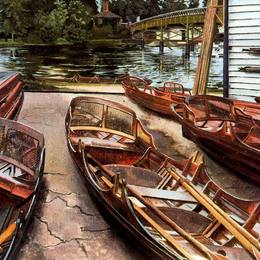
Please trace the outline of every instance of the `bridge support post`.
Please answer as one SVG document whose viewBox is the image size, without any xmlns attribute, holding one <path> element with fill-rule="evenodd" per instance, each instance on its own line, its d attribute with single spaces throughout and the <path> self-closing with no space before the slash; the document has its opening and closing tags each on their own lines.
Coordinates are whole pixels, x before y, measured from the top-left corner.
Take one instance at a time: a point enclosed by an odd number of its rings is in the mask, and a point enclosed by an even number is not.
<svg viewBox="0 0 260 260">
<path fill-rule="evenodd" d="M 194 42 L 194 25 L 192 25 L 191 32 L 191 38 L 190 51 L 192 51 L 193 53 L 195 45 Z"/>
<path fill-rule="evenodd" d="M 145 45 L 144 34 L 143 32 L 142 32 L 141 36 L 142 34 L 141 39 L 141 48 L 144 49 Z"/>
<path fill-rule="evenodd" d="M 163 27 L 161 27 L 160 36 L 159 52 L 161 54 L 165 53 L 164 52 L 164 34 Z"/>
<path fill-rule="evenodd" d="M 185 53 L 185 57 L 188 58 L 190 57 L 190 42 L 189 37 L 190 39 L 189 34 L 189 29 L 190 31 L 189 23 L 187 23 L 186 28 L 186 40 Z"/>
</svg>

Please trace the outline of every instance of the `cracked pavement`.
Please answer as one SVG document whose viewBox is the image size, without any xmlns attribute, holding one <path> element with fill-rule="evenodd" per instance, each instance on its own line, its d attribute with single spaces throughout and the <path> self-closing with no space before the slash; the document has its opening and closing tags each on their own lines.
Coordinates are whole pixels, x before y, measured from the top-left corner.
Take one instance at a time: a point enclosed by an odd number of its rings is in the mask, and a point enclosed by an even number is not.
<svg viewBox="0 0 260 260">
<path fill-rule="evenodd" d="M 133 245 L 127 239 L 123 239 L 118 230 L 107 223 L 97 209 L 94 203 L 88 194 L 86 189 L 69 154 L 65 136 L 64 118 L 70 102 L 73 97 L 79 96 L 79 94 L 51 93 L 25 93 L 25 101 L 18 120 L 44 133 L 46 148 L 46 158 L 44 180 L 39 200 L 26 236 L 19 252 L 17 259 L 22 260 L 36 260 L 49 259 L 54 260 L 107 259 L 111 260 L 116 259 L 128 260 L 133 259 L 145 259 L 144 255 Z M 181 126 L 173 121 L 144 109 L 140 108 L 123 95 L 108 95 L 96 94 L 95 96 L 119 102 L 134 109 L 146 128 L 153 134 L 156 146 L 165 153 L 178 159 L 189 156 L 199 148 L 193 143 L 182 137 L 181 132 Z M 260 199 L 260 191 L 252 193 L 252 185 L 242 182 L 235 176 L 229 174 L 227 179 L 225 172 L 216 164 L 206 157 L 207 162 L 214 178 L 225 178 L 225 186 L 233 192 L 241 191 L 248 197 L 258 194 Z"/>
</svg>

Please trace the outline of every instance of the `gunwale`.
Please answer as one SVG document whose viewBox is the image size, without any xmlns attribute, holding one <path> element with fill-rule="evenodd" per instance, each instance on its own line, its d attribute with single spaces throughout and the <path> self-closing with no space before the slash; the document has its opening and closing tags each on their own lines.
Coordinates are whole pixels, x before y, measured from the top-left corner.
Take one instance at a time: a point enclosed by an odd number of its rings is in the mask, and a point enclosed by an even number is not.
<svg viewBox="0 0 260 260">
<path fill-rule="evenodd" d="M 165 115 L 175 117 L 170 108 L 170 105 L 173 103 L 178 104 L 183 102 L 186 97 L 190 95 L 190 93 L 186 93 L 186 91 L 181 84 L 176 83 L 172 82 L 165 82 L 163 88 L 153 88 L 150 84 L 152 83 L 146 80 L 136 77 L 132 77 L 128 76 L 122 80 L 122 84 L 125 91 L 125 95 L 131 99 L 138 104 L 144 107 L 154 111 Z M 176 85 L 180 86 L 181 91 L 170 92 L 170 84 L 174 86 Z M 137 85 L 142 85 L 142 88 L 138 87 Z"/>
<path fill-rule="evenodd" d="M 0 116 L 4 118 L 11 119 L 16 119 L 19 114 L 20 111 L 23 103 L 24 97 L 23 89 L 24 85 L 24 84 L 20 78 L 20 74 L 19 73 L 11 72 L 2 72 L 0 75 L 1 76 L 0 81 Z"/>
<path fill-rule="evenodd" d="M 88 184 L 87 185 L 90 190 L 92 190 L 91 193 L 93 192 L 92 196 L 96 198 L 99 196 L 103 196 L 102 194 L 107 192 L 111 190 L 110 194 L 117 194 L 116 190 L 118 189 L 118 186 L 121 186 L 121 192 L 125 193 L 124 197 L 127 197 L 127 193 L 130 190 L 122 187 L 124 180 L 116 180 L 118 176 L 114 174 L 112 180 L 111 177 L 110 172 L 107 168 L 107 165 L 103 166 L 97 163 L 97 165 L 101 171 L 105 173 L 104 177 L 105 176 L 110 176 L 106 183 L 112 182 L 114 187 L 108 189 L 103 186 L 101 187 L 97 184 L 93 184 L 97 181 L 91 177 L 91 173 L 94 177 L 93 170 L 96 167 L 90 167 L 91 163 L 87 162 L 86 159 L 89 155 L 90 150 L 91 146 L 84 143 L 84 141 L 80 142 L 77 144 L 73 144 L 70 140 L 70 127 L 69 123 L 70 121 L 69 117 L 71 116 L 71 108 L 69 108 L 66 119 L 67 138 L 71 154 L 73 158 L 80 170 L 83 177 Z M 126 198 L 126 205 L 128 205 L 128 212 L 134 220 L 135 218 L 138 223 L 138 218 L 132 213 L 136 211 L 132 207 L 131 209 L 132 202 L 128 201 L 128 203 Z M 105 204 L 109 204 L 105 206 L 103 204 L 102 207 L 110 207 L 109 211 L 113 210 L 113 216 L 118 215 L 118 213 L 113 207 L 115 207 L 115 205 L 111 207 L 108 202 L 105 202 L 104 199 L 98 198 Z M 165 253 L 165 246 L 155 253 L 159 256 L 169 257 L 169 252 Z M 175 254 L 171 255 L 170 258 L 175 257 L 180 257 L 179 253 L 178 251 L 177 256 L 175 251 Z M 153 147 L 150 147 L 146 152 L 149 150 L 157 150 Z M 142 232 L 146 233 L 145 232 L 139 222 L 139 228 L 141 227 Z M 153 240 L 151 245 L 154 247 L 154 243 L 158 243 Z M 89 159 L 96 162 L 91 155 Z M 130 222 L 128 225 L 132 230 L 132 225 Z M 163 245 L 157 245 L 157 249 Z M 144 159 L 144 154 L 140 157 Z M 87 152 L 87 156 L 85 156 L 85 151 Z M 170 161 L 168 157 L 166 161 Z M 163 252 L 159 251 L 163 249 Z M 117 218 L 122 216 L 119 215 Z M 147 236 L 147 234 L 144 235 Z M 146 242 L 147 238 L 146 236 Z"/>
<path fill-rule="evenodd" d="M 7 137 L 10 133 L 10 138 L 14 138 L 11 141 L 28 148 L 25 153 L 30 160 L 31 166 L 28 166 L 27 160 L 22 162 L 15 158 L 16 154 L 4 155 L 2 154 L 4 149 L 2 143 L 4 141 L 2 136 L 1 139 L 1 163 L 8 164 L 9 166 L 14 165 L 14 170 L 18 168 L 22 171 L 22 175 L 6 178 L 3 172 L 0 173 L 0 188 L 1 204 L 0 211 L 1 215 L 0 232 L 0 244 L 1 250 L 0 255 L 0 259 L 13 259 L 16 255 L 18 251 L 25 233 L 26 232 L 34 209 L 38 198 L 44 170 L 45 151 L 44 138 L 42 134 L 28 126 L 11 120 L 0 118 L 1 136 L 3 135 L 2 129 L 3 127 Z M 32 149 L 23 142 L 27 142 L 32 137 L 36 146 Z M 3 214 L 7 209 L 9 213 L 5 217 Z M 34 157 L 33 153 L 37 153 L 37 157 Z"/>
<path fill-rule="evenodd" d="M 216 160 L 234 170 L 238 173 L 254 181 L 260 182 L 259 174 L 260 174 L 260 148 L 260 123 L 259 119 L 260 111 L 260 104 L 249 102 L 234 100 L 213 96 L 202 96 L 191 97 L 186 99 L 184 104 L 176 106 L 172 105 L 172 109 L 176 116 L 178 116 L 182 126 L 183 135 L 196 143 Z M 214 102 L 219 102 L 220 106 L 216 109 L 218 116 L 212 116 L 213 112 L 210 112 L 207 107 Z M 201 118 L 199 109 L 203 115 Z M 250 140 L 256 143 L 249 143 Z M 225 106 L 221 107 L 221 104 L 225 104 Z"/>
</svg>

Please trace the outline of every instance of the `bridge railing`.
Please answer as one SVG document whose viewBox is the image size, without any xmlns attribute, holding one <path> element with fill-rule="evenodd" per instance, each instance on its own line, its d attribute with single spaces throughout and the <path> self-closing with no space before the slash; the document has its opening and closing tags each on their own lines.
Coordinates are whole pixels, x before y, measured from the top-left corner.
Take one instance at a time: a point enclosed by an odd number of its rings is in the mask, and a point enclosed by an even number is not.
<svg viewBox="0 0 260 260">
<path fill-rule="evenodd" d="M 145 23 L 150 21 L 160 19 L 174 17 L 188 16 L 199 15 L 204 15 L 205 13 L 207 8 L 191 8 L 193 9 L 188 9 L 180 10 L 172 12 L 166 13 L 151 17 L 144 19 L 138 22 L 133 23 L 131 26 L 134 27 Z"/>
</svg>

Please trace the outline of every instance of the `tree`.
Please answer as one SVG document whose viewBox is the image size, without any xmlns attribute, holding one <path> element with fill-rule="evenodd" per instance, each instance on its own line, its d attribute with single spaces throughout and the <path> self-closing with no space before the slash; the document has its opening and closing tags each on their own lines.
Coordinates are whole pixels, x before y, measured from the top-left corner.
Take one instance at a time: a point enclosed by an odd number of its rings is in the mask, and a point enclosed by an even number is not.
<svg viewBox="0 0 260 260">
<path fill-rule="evenodd" d="M 39 20 L 40 31 L 40 35 L 41 39 L 45 42 L 52 42 L 54 41 L 63 35 L 63 31 L 65 23 L 68 17 L 68 13 L 66 3 L 62 0 L 55 0 L 54 4 L 55 8 L 48 14 L 42 14 Z"/>
<path fill-rule="evenodd" d="M 89 6 L 91 9 L 91 13 L 92 13 L 96 14 L 98 9 L 98 7 L 96 1 L 97 0 L 81 0 L 82 3 Z"/>
<path fill-rule="evenodd" d="M 203 0 L 202 4 L 203 2 L 203 7 L 206 7 L 208 2 L 208 0 Z"/>
<path fill-rule="evenodd" d="M 9 0 L 1 0 L 0 3 L 0 10 L 2 10 L 1 16 L 2 18 L 2 32 L 4 32 L 6 36 L 7 35 L 12 35 L 12 39 L 14 40 L 15 35 L 17 35 L 25 33 L 26 29 L 25 23 L 23 22 L 24 18 L 29 14 L 26 14 L 25 5 L 27 4 L 28 0 L 15 0 L 17 1 Z"/>
<path fill-rule="evenodd" d="M 161 2 L 162 8 L 162 13 L 172 12 L 175 11 L 185 9 L 187 8 L 187 6 L 184 0 L 166 0 L 168 1 L 163 1 Z"/>
<path fill-rule="evenodd" d="M 161 13 L 161 11 L 160 7 L 161 1 L 159 0 L 148 0 L 147 3 L 147 12 L 148 16 L 155 16 Z"/>
<path fill-rule="evenodd" d="M 91 14 L 91 7 L 85 4 L 79 0 L 74 0 L 69 2 L 68 9 L 68 18 L 65 25 L 65 33 L 66 39 L 67 39 L 73 42 L 79 43 L 84 42 L 87 36 L 87 27 L 89 23 L 91 20 L 92 15 Z"/>
<path fill-rule="evenodd" d="M 148 8 L 148 4 L 146 1 L 142 0 L 137 1 L 133 0 L 114 0 L 111 5 L 111 11 L 123 17 L 123 19 L 129 22 L 131 21 L 132 22 L 136 21 L 136 18 L 140 16 L 142 18 L 149 16 L 147 8 Z M 150 1 L 152 0 L 148 0 Z"/>
<path fill-rule="evenodd" d="M 199 0 L 190 0 L 189 3 L 188 7 L 191 8 L 195 8 L 199 7 Z"/>
</svg>

